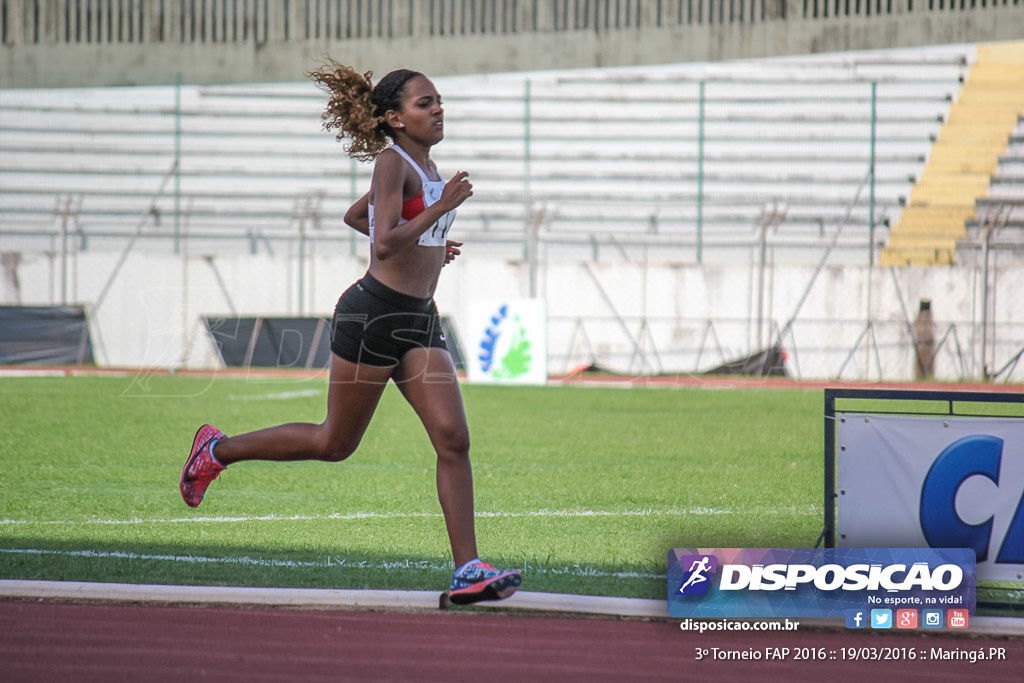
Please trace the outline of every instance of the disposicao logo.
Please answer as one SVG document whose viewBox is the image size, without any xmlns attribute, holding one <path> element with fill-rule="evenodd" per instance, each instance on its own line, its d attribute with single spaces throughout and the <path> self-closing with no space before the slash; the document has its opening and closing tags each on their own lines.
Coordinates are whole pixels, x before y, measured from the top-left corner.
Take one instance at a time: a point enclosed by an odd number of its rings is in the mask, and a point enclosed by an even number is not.
<svg viewBox="0 0 1024 683">
<path fill-rule="evenodd" d="M 902 608 L 916 610 L 928 607 L 956 607 L 972 613 L 975 605 L 975 555 L 972 549 L 864 549 L 841 548 L 807 549 L 719 549 L 674 549 L 668 555 L 668 611 L 671 616 L 690 617 L 727 617 L 852 616 L 855 611 L 874 616 L 874 611 Z M 871 619 L 871 628 L 885 628 Z"/>
<path fill-rule="evenodd" d="M 681 565 L 689 567 L 681 585 L 677 592 L 682 595 L 702 595 L 706 593 L 711 585 L 708 575 L 716 572 L 718 565 L 718 558 L 713 555 L 691 555 L 679 557 L 679 561 Z"/>
</svg>

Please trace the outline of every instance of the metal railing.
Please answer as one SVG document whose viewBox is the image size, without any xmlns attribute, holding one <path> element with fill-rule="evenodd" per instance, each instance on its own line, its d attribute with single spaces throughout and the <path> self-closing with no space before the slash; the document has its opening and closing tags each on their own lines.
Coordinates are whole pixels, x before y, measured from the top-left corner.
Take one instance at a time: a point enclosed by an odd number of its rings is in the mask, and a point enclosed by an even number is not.
<svg viewBox="0 0 1024 683">
<path fill-rule="evenodd" d="M 305 0 L 0 0 L 0 44 L 121 43 L 238 43 L 324 39 L 337 40 L 402 37 L 583 31 L 603 32 L 674 26 L 751 24 L 802 19 L 889 17 L 914 13 L 971 13 L 1024 5 L 1022 0 Z"/>
</svg>

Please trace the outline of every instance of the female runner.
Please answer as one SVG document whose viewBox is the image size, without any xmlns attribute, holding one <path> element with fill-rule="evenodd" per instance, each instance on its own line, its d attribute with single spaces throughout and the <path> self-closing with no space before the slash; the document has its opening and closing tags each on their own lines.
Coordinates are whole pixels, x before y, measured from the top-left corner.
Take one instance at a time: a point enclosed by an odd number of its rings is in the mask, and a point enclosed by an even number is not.
<svg viewBox="0 0 1024 683">
<path fill-rule="evenodd" d="M 371 256 L 368 271 L 340 297 L 333 317 L 327 415 L 323 424 L 292 423 L 230 437 L 208 424 L 198 430 L 180 478 L 180 490 L 186 503 L 195 508 L 202 500 L 208 486 L 225 467 L 247 460 L 293 461 L 308 460 L 340 462 L 355 452 L 389 380 L 394 382 L 423 423 L 437 456 L 436 485 L 456 568 L 450 586 L 450 600 L 458 605 L 507 598 L 522 584 L 519 570 L 499 570 L 479 561 L 476 544 L 469 432 L 460 389 L 433 298 L 442 266 L 457 255 L 459 243 L 446 240 L 457 208 L 473 194 L 467 172 L 460 171 L 445 183 L 430 158 L 430 149 L 444 138 L 442 101 L 433 83 L 423 74 L 405 69 L 390 72 L 374 86 L 370 73 L 361 74 L 332 60 L 309 76 L 331 96 L 324 114 L 324 129 L 338 129 L 337 139 L 349 138 L 345 153 L 360 160 L 375 160 L 370 191 L 346 213 L 346 222 L 370 236 Z"/>
</svg>

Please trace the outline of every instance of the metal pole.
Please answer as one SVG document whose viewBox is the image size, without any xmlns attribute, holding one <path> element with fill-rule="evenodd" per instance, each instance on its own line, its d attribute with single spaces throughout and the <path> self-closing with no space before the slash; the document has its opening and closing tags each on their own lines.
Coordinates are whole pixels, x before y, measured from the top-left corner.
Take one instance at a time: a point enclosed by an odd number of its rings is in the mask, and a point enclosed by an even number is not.
<svg viewBox="0 0 1024 683">
<path fill-rule="evenodd" d="M 877 81 L 871 81 L 871 95 L 869 169 L 869 237 L 868 252 L 869 258 L 867 278 L 866 309 L 866 323 L 870 329 L 872 325 L 872 305 L 874 253 L 876 170 L 877 106 Z M 870 366 L 872 346 L 875 337 L 871 334 L 867 340 L 865 352 L 865 378 L 870 380 Z M 881 376 L 881 368 L 879 364 L 879 372 Z"/>
<path fill-rule="evenodd" d="M 866 325 L 873 330 L 872 317 L 873 270 L 873 268 L 869 265 L 867 276 L 866 311 Z M 873 334 L 868 337 L 866 343 L 864 372 L 865 370 L 865 379 L 870 380 L 870 364 L 872 353 L 872 343 L 875 339 Z M 879 372 L 881 376 L 881 367 L 879 362 Z"/>
<path fill-rule="evenodd" d="M 638 341 L 634 337 L 631 332 L 626 321 L 618 311 L 605 289 L 601 284 L 600 280 L 592 270 L 588 262 L 582 261 L 582 267 L 596 288 L 601 298 L 611 311 L 616 321 L 629 341 L 633 348 L 633 357 L 635 358 L 639 355 L 643 359 L 642 353 Z M 646 369 L 645 365 L 642 369 Z"/>
<path fill-rule="evenodd" d="M 764 294 L 765 286 L 766 254 L 767 250 L 766 243 L 766 233 L 770 219 L 768 218 L 762 221 L 759 232 L 759 258 L 758 281 L 757 310 L 757 331 L 756 336 L 755 347 L 749 351 L 753 352 L 759 350 L 764 342 L 764 335 L 763 331 L 764 323 Z"/>
<path fill-rule="evenodd" d="M 538 254 L 538 234 L 540 225 L 543 219 L 543 211 L 538 211 L 534 220 L 530 225 L 527 236 L 528 242 L 527 250 L 528 280 L 528 294 L 529 298 L 537 298 L 537 276 Z"/>
<path fill-rule="evenodd" d="M 986 228 L 983 245 L 983 263 L 982 296 L 981 347 L 981 379 L 987 382 L 990 376 L 987 360 L 989 292 L 989 263 L 990 241 L 994 226 L 990 224 Z"/>
<path fill-rule="evenodd" d="M 67 224 L 70 211 L 71 195 L 65 198 L 64 208 L 62 212 L 60 224 L 60 252 L 61 274 L 61 305 L 67 305 L 68 253 L 67 238 Z"/>
<path fill-rule="evenodd" d="M 876 162 L 877 120 L 877 81 L 872 81 L 871 86 L 871 111 L 870 150 L 870 182 L 869 205 L 869 268 L 874 267 L 875 225 L 875 216 Z"/>
<path fill-rule="evenodd" d="M 524 257 L 528 263 L 531 257 L 530 250 L 530 232 L 532 228 L 533 213 L 532 209 L 531 156 L 531 81 L 527 78 L 524 82 L 524 114 L 523 145 L 524 164 L 523 168 L 524 178 L 524 223 L 526 230 L 524 245 Z"/>
<path fill-rule="evenodd" d="M 181 191 L 181 139 L 182 135 L 181 124 L 181 93 L 182 77 L 180 73 L 176 75 L 175 86 L 175 132 L 174 149 L 175 161 L 174 186 L 175 206 L 174 229 L 174 254 L 180 254 L 180 213 Z"/>
<path fill-rule="evenodd" d="M 705 81 L 701 80 L 699 84 L 698 139 L 697 162 L 697 233 L 696 260 L 698 264 L 702 264 L 702 257 L 703 241 L 702 237 L 703 219 L 703 185 L 704 179 L 703 175 L 704 157 L 705 101 Z"/>
<path fill-rule="evenodd" d="M 828 259 L 835 247 L 852 214 L 853 210 L 858 202 L 861 193 L 870 176 L 866 174 L 859 184 L 854 196 L 843 217 L 830 244 L 824 253 L 818 264 L 793 313 L 781 331 L 779 337 L 780 339 L 789 333 L 802 307 L 806 301 L 817 278 L 823 270 Z"/>
<path fill-rule="evenodd" d="M 835 499 L 835 462 L 836 458 L 835 443 L 835 411 L 836 389 L 825 389 L 824 432 L 825 451 L 824 466 L 824 528 L 822 533 L 825 547 L 835 547 L 835 509 L 837 503 Z"/>
<path fill-rule="evenodd" d="M 177 164 L 173 163 L 163 177 L 157 191 L 152 198 L 150 204 L 142 214 L 136 227 L 136 232 L 130 238 L 113 270 L 95 302 L 95 311 L 100 309 L 115 280 L 133 248 L 146 223 L 151 217 L 154 209 L 159 198 L 164 195 L 165 188 L 171 176 L 175 172 Z"/>
<path fill-rule="evenodd" d="M 305 224 L 308 208 L 308 199 L 306 205 L 301 207 L 298 226 L 298 303 L 297 314 L 301 317 L 304 313 L 304 299 L 305 293 L 304 289 L 305 269 Z"/>
<path fill-rule="evenodd" d="M 1010 206 L 1003 204 L 989 220 L 985 230 L 983 248 L 982 316 L 982 352 L 981 361 L 982 379 L 986 381 L 995 377 L 989 370 L 987 366 L 988 325 L 989 297 L 989 279 L 990 243 L 992 235 L 1003 228 L 1010 217 Z"/>
<path fill-rule="evenodd" d="M 189 330 L 188 320 L 189 316 L 188 307 L 189 279 L 188 252 L 187 236 L 185 236 L 181 245 L 181 296 L 180 300 L 181 312 L 181 356 L 179 362 L 179 367 L 185 367 L 188 361 L 189 350 Z"/>
</svg>

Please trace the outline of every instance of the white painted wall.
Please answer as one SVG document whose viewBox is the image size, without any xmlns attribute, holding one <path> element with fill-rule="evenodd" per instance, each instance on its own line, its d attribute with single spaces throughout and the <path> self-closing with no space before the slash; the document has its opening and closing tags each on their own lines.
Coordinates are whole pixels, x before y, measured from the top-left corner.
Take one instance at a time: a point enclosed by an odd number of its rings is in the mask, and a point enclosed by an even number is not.
<svg viewBox="0 0 1024 683">
<path fill-rule="evenodd" d="M 595 360 L 602 367 L 622 373 L 697 373 L 758 349 L 758 270 L 753 263 L 682 264 L 651 259 L 647 262 L 563 260 L 539 263 L 538 295 L 546 300 L 549 313 L 549 367 L 555 375 Z M 938 341 L 947 336 L 938 356 L 936 377 L 946 380 L 974 379 L 980 375 L 980 270 L 968 263 L 946 268 L 872 269 L 865 266 L 825 266 L 811 287 L 814 264 L 769 267 L 764 296 L 764 335 L 780 329 L 797 313 L 791 332 L 784 337 L 790 373 L 806 379 L 912 380 L 915 359 L 907 323 L 913 321 L 920 299 L 931 299 Z M 131 252 L 98 309 L 93 305 L 93 331 L 99 363 L 110 366 L 147 367 L 211 366 L 215 361 L 199 319 L 205 315 L 298 315 L 298 259 L 234 253 L 212 259 L 226 287 L 222 289 L 208 261 L 202 256 L 137 251 Z M 458 261 L 443 271 L 436 297 L 441 312 L 452 317 L 461 331 L 470 328 L 465 319 L 473 298 L 521 297 L 529 292 L 526 263 L 496 255 L 474 255 L 471 243 Z M 998 264 L 992 269 L 994 310 L 988 316 L 999 323 L 990 333 L 989 367 L 999 370 L 1024 346 L 1024 297 L 1018 296 L 1024 273 L 1021 263 Z M 336 255 L 322 252 L 307 261 L 304 314 L 330 316 L 339 294 L 365 271 L 365 256 Z M 29 254 L 18 267 L 20 304 L 57 304 L 60 274 L 51 258 Z M 96 302 L 119 258 L 117 252 L 83 252 L 77 256 L 76 282 L 69 287 L 81 302 Z M 14 302 L 10 278 L 3 278 L 0 302 Z M 463 353 L 474 353 L 480 341 L 462 335 Z M 998 379 L 1024 380 L 1024 367 Z M 810 285 L 809 293 L 798 313 L 796 308 Z"/>
</svg>

